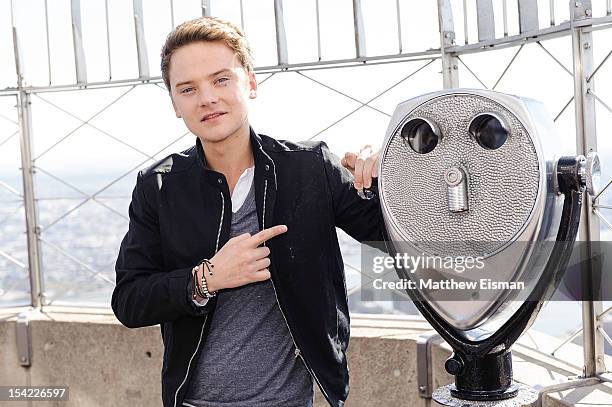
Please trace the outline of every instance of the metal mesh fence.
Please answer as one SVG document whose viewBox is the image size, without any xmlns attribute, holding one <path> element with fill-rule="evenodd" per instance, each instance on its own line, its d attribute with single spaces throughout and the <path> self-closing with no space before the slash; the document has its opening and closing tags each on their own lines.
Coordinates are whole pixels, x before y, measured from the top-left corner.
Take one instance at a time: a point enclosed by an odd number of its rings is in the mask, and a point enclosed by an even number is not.
<svg viewBox="0 0 612 407">
<path fill-rule="evenodd" d="M 169 29 L 187 18 L 213 13 L 240 23 L 252 41 L 261 91 L 251 113 L 256 130 L 284 140 L 325 140 L 335 154 L 382 142 L 390 115 L 398 102 L 448 85 L 491 89 L 542 100 L 554 117 L 559 138 L 553 147 L 561 154 L 577 153 L 577 105 L 584 105 L 583 97 L 595 101 L 596 146 L 602 157 L 604 186 L 612 177 L 608 165 L 612 144 L 606 132 L 612 127 L 612 107 L 610 2 L 594 2 L 588 16 L 597 30 L 582 21 L 579 30 L 592 34 L 593 69 L 585 73 L 587 91 L 576 101 L 575 52 L 572 41 L 571 8 L 553 1 L 540 3 L 535 22 L 525 12 L 507 2 L 439 1 L 438 14 L 434 6 L 418 13 L 398 1 L 290 2 L 270 1 L 260 10 L 240 0 L 215 3 L 198 1 L 176 2 L 65 1 L 53 4 L 42 1 L 0 3 L 0 28 L 2 35 L 12 36 L 24 55 L 0 48 L 1 54 L 19 62 L 16 76 L 13 64 L 0 57 L 0 72 L 7 90 L 0 93 L 0 230 L 0 307 L 31 303 L 27 240 L 17 97 L 29 96 L 32 152 L 24 158 L 32 163 L 37 226 L 33 232 L 40 247 L 42 305 L 108 306 L 114 283 L 114 264 L 121 239 L 127 228 L 127 210 L 137 171 L 170 153 L 190 147 L 195 139 L 172 114 L 168 95 L 159 78 L 157 47 Z M 543 311 L 535 327 L 557 336 L 558 341 L 533 345 L 543 352 L 561 355 L 568 343 L 582 343 L 581 303 L 552 302 Z M 409 300 L 390 303 L 360 300 L 361 278 L 359 245 L 339 230 L 346 271 L 349 300 L 352 312 L 415 314 Z M 597 218 L 601 241 L 612 239 L 612 186 L 598 195 L 590 216 Z M 604 312 L 597 312 L 594 332 L 608 342 L 605 349 L 610 355 L 612 344 L 606 329 L 609 316 L 604 303 Z M 455 17 L 452 33 L 445 32 L 444 7 L 450 7 Z M 376 32 L 366 30 L 381 20 L 395 22 Z M 426 28 L 416 33 L 413 27 L 418 18 Z M 436 21 L 439 17 L 443 33 L 441 41 Z M 398 300 L 407 296 L 398 292 Z"/>
</svg>

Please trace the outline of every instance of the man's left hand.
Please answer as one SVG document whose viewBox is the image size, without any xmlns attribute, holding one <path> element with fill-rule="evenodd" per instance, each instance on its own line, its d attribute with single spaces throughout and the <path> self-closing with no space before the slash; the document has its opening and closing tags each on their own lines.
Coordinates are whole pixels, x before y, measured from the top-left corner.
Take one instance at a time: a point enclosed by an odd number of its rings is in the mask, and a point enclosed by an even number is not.
<svg viewBox="0 0 612 407">
<path fill-rule="evenodd" d="M 358 190 L 365 188 L 370 188 L 372 184 L 372 178 L 378 177 L 378 167 L 380 150 L 373 153 L 372 146 L 366 145 L 358 153 L 346 152 L 345 155 L 341 160 L 341 164 L 353 174 L 354 178 L 354 187 Z"/>
</svg>

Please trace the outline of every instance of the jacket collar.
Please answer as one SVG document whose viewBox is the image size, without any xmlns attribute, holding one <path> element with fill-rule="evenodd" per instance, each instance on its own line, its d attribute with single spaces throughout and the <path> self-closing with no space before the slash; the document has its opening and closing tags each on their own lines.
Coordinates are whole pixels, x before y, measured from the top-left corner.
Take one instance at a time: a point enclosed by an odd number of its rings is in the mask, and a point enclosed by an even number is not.
<svg viewBox="0 0 612 407">
<path fill-rule="evenodd" d="M 261 165 L 265 168 L 266 164 L 273 167 L 274 163 L 271 158 L 265 150 L 272 147 L 271 143 L 263 140 L 262 137 L 255 132 L 252 127 L 249 127 L 250 133 L 250 138 L 252 149 L 254 156 L 255 166 Z M 219 173 L 213 170 L 208 166 L 204 152 L 203 146 L 200 139 L 196 136 L 196 155 L 197 165 L 206 172 L 212 172 L 218 175 Z M 267 147 L 263 147 L 265 143 Z"/>
<path fill-rule="evenodd" d="M 274 140 L 266 136 L 260 136 L 250 127 L 250 139 L 254 157 L 255 167 L 254 181 L 255 183 L 255 196 L 260 228 L 262 229 L 272 226 L 272 219 L 276 197 L 277 184 L 276 167 L 274 162 L 268 153 L 274 150 Z M 224 175 L 209 168 L 206 162 L 204 151 L 200 139 L 196 137 L 196 155 L 197 165 L 204 173 L 205 181 L 218 187 L 222 185 L 224 190 L 227 182 L 223 183 Z"/>
</svg>

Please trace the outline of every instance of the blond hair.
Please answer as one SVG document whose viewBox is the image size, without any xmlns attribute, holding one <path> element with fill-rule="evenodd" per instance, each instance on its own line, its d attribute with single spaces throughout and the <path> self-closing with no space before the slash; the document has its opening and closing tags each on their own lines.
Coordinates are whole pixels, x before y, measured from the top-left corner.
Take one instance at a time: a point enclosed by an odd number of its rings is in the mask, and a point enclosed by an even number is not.
<svg viewBox="0 0 612 407">
<path fill-rule="evenodd" d="M 191 43 L 203 41 L 219 41 L 223 43 L 234 51 L 242 65 L 248 73 L 253 72 L 253 59 L 250 48 L 246 39 L 239 27 L 228 21 L 213 17 L 203 17 L 184 22 L 171 31 L 167 37 L 161 52 L 161 67 L 162 77 L 169 92 L 170 90 L 169 72 L 171 59 L 174 52 L 178 49 Z"/>
</svg>

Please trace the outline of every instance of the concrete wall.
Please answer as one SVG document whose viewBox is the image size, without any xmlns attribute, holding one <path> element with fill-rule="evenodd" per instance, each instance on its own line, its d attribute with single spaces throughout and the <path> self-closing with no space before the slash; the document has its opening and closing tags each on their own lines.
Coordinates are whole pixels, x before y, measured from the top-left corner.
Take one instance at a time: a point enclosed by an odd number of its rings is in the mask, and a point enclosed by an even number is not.
<svg viewBox="0 0 612 407">
<path fill-rule="evenodd" d="M 70 387 L 70 400 L 65 402 L 34 402 L 29 405 L 42 406 L 82 407 L 123 406 L 161 406 L 160 383 L 162 344 L 158 327 L 128 329 L 119 324 L 109 310 L 97 310 L 92 313 L 58 309 L 32 314 L 30 318 L 31 352 L 31 366 L 26 368 L 19 365 L 16 336 L 16 315 L 24 309 L 0 310 L 0 385 L 42 385 Z M 424 407 L 435 404 L 418 396 L 416 368 L 416 338 L 430 329 L 425 322 L 395 318 L 377 319 L 364 317 L 352 319 L 352 336 L 348 354 L 351 379 L 351 390 L 347 407 L 374 406 L 399 406 Z M 542 383 L 542 379 L 562 380 L 576 372 L 570 367 L 561 365 L 555 360 L 522 348 L 518 343 L 514 351 L 516 378 L 528 384 Z M 599 385 L 545 395 L 542 406 L 559 406 L 571 400 L 571 405 L 582 405 L 581 400 L 612 406 L 612 393 L 606 385 Z M 435 386 L 451 382 L 452 378 L 443 371 L 443 363 L 450 353 L 447 347 L 435 347 L 432 356 Z M 1 407 L 26 407 L 28 403 L 20 402 L 0 402 Z M 316 393 L 316 406 L 327 405 L 321 395 Z"/>
</svg>

